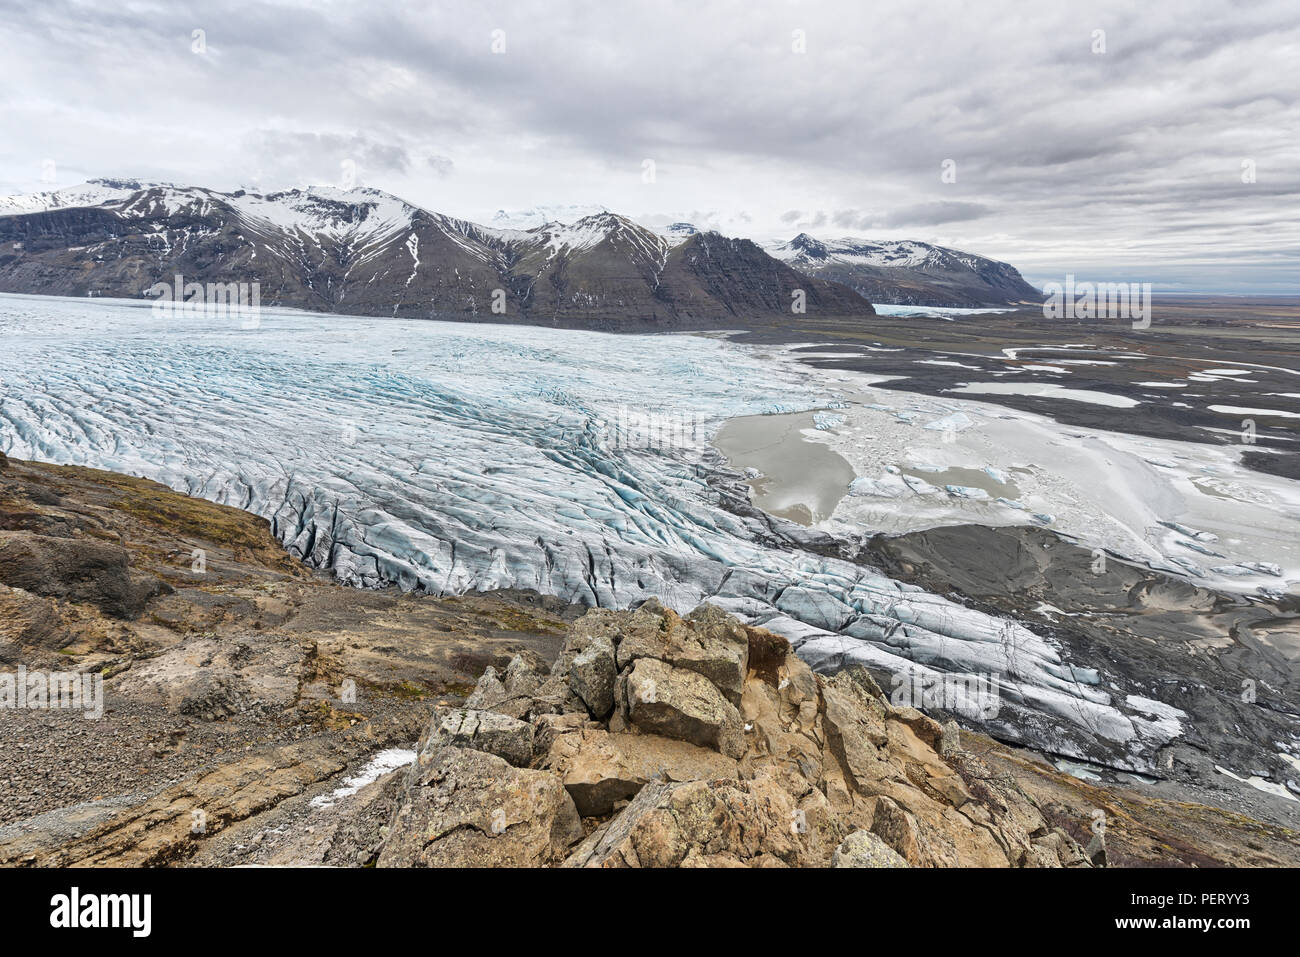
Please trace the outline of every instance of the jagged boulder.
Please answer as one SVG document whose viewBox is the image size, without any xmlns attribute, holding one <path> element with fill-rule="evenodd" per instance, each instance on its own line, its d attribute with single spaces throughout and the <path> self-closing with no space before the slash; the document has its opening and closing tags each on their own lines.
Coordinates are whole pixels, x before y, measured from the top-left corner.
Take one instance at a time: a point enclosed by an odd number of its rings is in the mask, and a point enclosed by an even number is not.
<svg viewBox="0 0 1300 957">
<path fill-rule="evenodd" d="M 506 715 L 490 711 L 453 708 L 438 712 L 420 743 L 420 751 L 452 747 L 470 749 L 496 755 L 517 767 L 528 767 L 533 757 L 534 729 L 532 725 Z"/>
<path fill-rule="evenodd" d="M 802 831 L 795 799 L 766 776 L 752 781 L 696 781 L 678 784 L 653 783 L 646 786 L 620 815 L 588 837 L 566 861 L 566 867 L 811 866 L 818 863 Z"/>
<path fill-rule="evenodd" d="M 577 809 L 557 775 L 544 771 L 516 768 L 497 756 L 474 750 L 448 747 L 421 753 L 409 774 L 402 799 L 389 826 L 389 833 L 378 859 L 378 866 L 480 867 L 485 866 L 529 867 L 562 863 L 572 845 L 583 836 Z"/>
<path fill-rule="evenodd" d="M 852 833 L 838 846 L 832 856 L 831 866 L 835 868 L 904 868 L 909 866 L 907 861 L 874 832 L 860 830 Z"/>
<path fill-rule="evenodd" d="M 660 735 L 715 749 L 733 758 L 742 757 L 745 748 L 739 712 L 722 694 L 717 687 L 697 673 L 676 668 L 656 659 L 644 658 L 635 661 L 626 679 L 626 715 L 631 725 L 643 732 Z"/>
<path fill-rule="evenodd" d="M 600 636 L 592 639 L 582 651 L 574 657 L 570 669 L 570 688 L 583 702 L 594 719 L 607 719 L 615 704 L 615 683 L 617 676 L 614 645 L 608 636 Z"/>
<path fill-rule="evenodd" d="M 669 782 L 683 782 L 700 779 L 734 778 L 738 776 L 737 762 L 714 750 L 659 736 L 608 732 L 599 728 L 563 734 L 556 738 L 542 766 L 559 772 L 582 817 L 601 816 L 612 813 L 618 804 L 633 798 L 652 778 Z"/>
<path fill-rule="evenodd" d="M 640 658 L 656 659 L 704 677 L 735 705 L 739 705 L 742 688 L 748 669 L 749 640 L 744 625 L 714 606 L 702 604 L 684 620 L 654 600 L 646 601 L 617 632 L 618 668 L 623 670 Z"/>
</svg>

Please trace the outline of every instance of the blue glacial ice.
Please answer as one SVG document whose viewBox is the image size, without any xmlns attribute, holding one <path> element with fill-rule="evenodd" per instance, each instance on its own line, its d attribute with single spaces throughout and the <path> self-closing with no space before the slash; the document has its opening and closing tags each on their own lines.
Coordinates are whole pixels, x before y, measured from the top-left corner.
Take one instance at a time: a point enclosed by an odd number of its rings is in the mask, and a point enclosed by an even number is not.
<svg viewBox="0 0 1300 957">
<path fill-rule="evenodd" d="M 710 478 L 719 466 L 703 441 L 731 416 L 826 408 L 835 398 L 801 366 L 711 337 L 615 335 L 530 327 L 367 319 L 264 310 L 256 329 L 230 318 L 159 317 L 145 304 L 0 295 L 0 448 L 11 456 L 146 475 L 176 489 L 265 516 L 288 550 L 349 584 L 459 593 L 474 589 L 529 588 L 585 604 L 620 608 L 653 595 L 681 611 L 705 600 L 787 635 L 815 667 L 830 670 L 856 661 L 891 672 L 996 674 L 1004 702 L 988 729 L 1056 753 L 1146 771 L 1157 748 L 1179 732 L 1174 719 L 1153 733 L 1141 714 L 1107 692 L 1101 675 L 1065 663 L 1055 643 L 1022 625 L 978 612 L 856 564 L 803 549 L 797 527 L 725 509 Z M 650 435 L 693 436 L 688 442 L 626 441 L 623 422 L 689 423 Z"/>
</svg>

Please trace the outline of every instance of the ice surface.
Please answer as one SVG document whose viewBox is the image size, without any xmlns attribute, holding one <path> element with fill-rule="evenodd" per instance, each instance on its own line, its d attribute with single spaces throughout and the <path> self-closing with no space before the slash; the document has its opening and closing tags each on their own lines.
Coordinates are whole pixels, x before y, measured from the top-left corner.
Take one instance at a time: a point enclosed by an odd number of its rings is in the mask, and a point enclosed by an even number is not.
<svg viewBox="0 0 1300 957">
<path fill-rule="evenodd" d="M 690 424 L 709 437 L 730 416 L 832 407 L 838 398 L 801 366 L 706 337 L 616 335 L 529 327 L 350 318 L 265 309 L 258 329 L 242 329 L 237 320 L 156 317 L 148 304 L 0 296 L 0 449 L 15 457 L 91 466 L 151 477 L 180 490 L 264 515 L 290 551 L 360 587 L 387 584 L 439 593 L 521 586 L 590 605 L 623 607 L 652 595 L 683 611 L 706 599 L 797 638 L 810 661 L 823 667 L 860 659 L 894 670 L 911 668 L 996 674 L 1008 698 L 998 728 L 1035 746 L 1137 769 L 1146 767 L 1161 737 L 1138 723 L 1147 716 L 1084 680 L 1050 641 L 1020 624 L 971 610 L 855 564 L 792 546 L 803 532 L 792 524 L 786 544 L 775 540 L 762 521 L 722 509 L 700 444 L 625 443 L 617 425 L 631 413 Z"/>
</svg>

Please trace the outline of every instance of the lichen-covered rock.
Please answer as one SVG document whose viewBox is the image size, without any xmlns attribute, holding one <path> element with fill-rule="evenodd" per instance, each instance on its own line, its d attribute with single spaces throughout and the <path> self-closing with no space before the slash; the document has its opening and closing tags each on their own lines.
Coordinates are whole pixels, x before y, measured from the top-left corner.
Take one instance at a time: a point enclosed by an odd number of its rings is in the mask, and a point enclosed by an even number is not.
<svg viewBox="0 0 1300 957">
<path fill-rule="evenodd" d="M 661 735 L 717 750 L 733 758 L 742 757 L 745 747 L 739 712 L 711 682 L 694 672 L 682 670 L 655 659 L 643 658 L 636 661 L 627 677 L 626 692 L 627 717 L 630 723 L 643 732 Z"/>
<path fill-rule="evenodd" d="M 468 697 L 465 702 L 466 707 L 471 710 L 486 710 L 491 709 L 505 701 L 509 696 L 495 667 L 489 666 L 479 678 L 473 691 Z"/>
<path fill-rule="evenodd" d="M 736 778 L 738 771 L 736 761 L 712 750 L 656 735 L 616 734 L 597 729 L 564 734 L 556 738 L 543 766 L 560 774 L 579 811 L 584 817 L 608 815 L 621 802 L 631 799 L 652 779 L 668 782 L 682 782 L 700 779 Z"/>
<path fill-rule="evenodd" d="M 738 706 L 748 667 L 749 642 L 745 627 L 734 618 L 714 606 L 703 604 L 684 619 L 650 599 L 636 610 L 617 634 L 618 668 L 623 670 L 640 658 L 658 659 L 683 670 L 694 672 L 704 677 L 734 704 Z"/>
<path fill-rule="evenodd" d="M 852 833 L 838 846 L 833 854 L 831 863 L 833 868 L 904 868 L 909 866 L 907 861 L 877 835 L 869 831 L 861 830 Z"/>
<path fill-rule="evenodd" d="M 928 863 L 927 846 L 914 817 L 888 797 L 881 796 L 876 799 L 871 831 L 910 865 L 922 865 Z"/>
<path fill-rule="evenodd" d="M 592 639 L 582 651 L 574 658 L 570 667 L 570 687 L 586 706 L 594 719 L 606 719 L 614 708 L 616 671 L 614 646 L 610 638 L 602 635 Z"/>
<path fill-rule="evenodd" d="M 378 866 L 476 867 L 489 866 L 526 867 L 561 863 L 582 833 L 580 819 L 572 800 L 557 775 L 543 771 L 515 768 L 493 754 L 460 748 L 444 748 L 421 754 L 408 777 L 404 796 L 389 826 L 387 838 L 378 858 Z"/>
<path fill-rule="evenodd" d="M 620 815 L 588 837 L 566 861 L 566 866 L 583 867 L 770 866 L 809 866 L 818 863 L 800 826 L 798 808 L 789 794 L 765 776 L 752 781 L 696 781 L 678 784 L 653 783 L 646 786 Z"/>
<path fill-rule="evenodd" d="M 533 759 L 534 729 L 532 725 L 496 712 L 458 708 L 438 712 L 420 743 L 420 751 L 436 750 L 445 747 L 473 749 L 498 756 L 517 767 L 527 767 Z"/>
<path fill-rule="evenodd" d="M 537 697 L 546 681 L 546 675 L 529 659 L 516 655 L 509 663 L 503 674 L 490 665 L 483 673 L 465 704 L 467 709 L 477 711 L 493 711 L 521 720 L 529 717 L 537 708 Z"/>
</svg>

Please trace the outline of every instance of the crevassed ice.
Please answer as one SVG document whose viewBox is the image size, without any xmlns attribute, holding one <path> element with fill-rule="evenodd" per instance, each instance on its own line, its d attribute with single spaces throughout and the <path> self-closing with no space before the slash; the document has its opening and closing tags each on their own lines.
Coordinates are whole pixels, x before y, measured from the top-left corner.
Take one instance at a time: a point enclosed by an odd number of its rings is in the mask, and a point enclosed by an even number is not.
<svg viewBox="0 0 1300 957">
<path fill-rule="evenodd" d="M 656 436 L 709 436 L 728 416 L 824 406 L 830 400 L 800 368 L 706 337 L 613 335 L 550 329 L 339 317 L 264 309 L 259 328 L 243 330 L 239 319 L 162 318 L 142 304 L 0 296 L 0 448 L 13 456 L 109 469 L 153 478 L 182 491 L 265 515 L 287 549 L 355 586 L 390 584 L 442 593 L 521 586 L 590 605 L 620 607 L 653 595 L 680 611 L 706 600 L 788 635 L 815 666 L 831 668 L 857 660 L 890 670 L 988 673 L 998 677 L 1003 707 L 985 723 L 1038 747 L 1133 769 L 1147 768 L 1154 749 L 1178 731 L 1176 720 L 1152 735 L 1135 711 L 1102 690 L 1100 674 L 1065 663 L 1052 643 L 1017 623 L 985 615 L 848 562 L 768 544 L 757 523 L 722 509 L 707 483 L 702 446 L 624 448 L 619 425 L 642 413 L 670 426 Z"/>
</svg>

